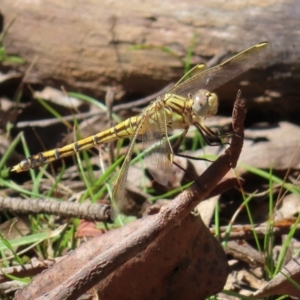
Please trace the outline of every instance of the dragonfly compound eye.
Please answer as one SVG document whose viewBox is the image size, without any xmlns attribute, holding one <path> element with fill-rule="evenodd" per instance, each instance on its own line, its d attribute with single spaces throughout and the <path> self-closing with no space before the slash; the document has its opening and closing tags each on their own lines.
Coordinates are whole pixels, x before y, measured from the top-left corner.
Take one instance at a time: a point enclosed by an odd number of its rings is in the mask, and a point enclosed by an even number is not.
<svg viewBox="0 0 300 300">
<path fill-rule="evenodd" d="M 209 117 L 216 114 L 217 113 L 218 105 L 218 98 L 216 94 L 212 93 L 207 90 L 202 89 L 196 92 L 193 97 L 193 108 L 197 115 L 201 117 Z"/>
</svg>

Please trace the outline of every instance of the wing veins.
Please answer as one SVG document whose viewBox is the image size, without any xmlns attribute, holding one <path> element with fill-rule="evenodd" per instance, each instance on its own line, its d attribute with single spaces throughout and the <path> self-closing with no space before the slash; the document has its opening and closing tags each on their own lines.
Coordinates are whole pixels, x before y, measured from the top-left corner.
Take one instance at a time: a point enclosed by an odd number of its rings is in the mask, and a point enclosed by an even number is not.
<svg viewBox="0 0 300 300">
<path fill-rule="evenodd" d="M 180 80 L 170 91 L 171 92 L 179 95 L 186 96 L 190 93 L 194 94 L 198 90 L 202 88 L 212 91 L 221 86 L 227 82 L 240 75 L 249 69 L 262 59 L 270 50 L 270 43 L 264 42 L 251 47 L 245 50 L 230 58 L 224 62 L 214 67 L 205 70 L 201 72 L 195 72 L 192 77 L 188 78 L 184 81 Z"/>
</svg>

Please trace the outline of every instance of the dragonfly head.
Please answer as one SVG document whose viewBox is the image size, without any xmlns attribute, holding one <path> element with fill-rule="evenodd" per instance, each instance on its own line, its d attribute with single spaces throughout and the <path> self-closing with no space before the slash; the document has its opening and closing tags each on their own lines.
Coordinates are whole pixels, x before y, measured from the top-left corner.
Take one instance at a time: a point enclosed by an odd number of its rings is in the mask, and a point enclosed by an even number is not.
<svg viewBox="0 0 300 300">
<path fill-rule="evenodd" d="M 212 93 L 207 90 L 201 89 L 202 90 L 198 90 L 195 94 L 190 97 L 193 101 L 193 110 L 198 116 L 203 117 L 209 117 L 214 115 L 217 113 L 218 105 L 218 96 L 214 93 Z"/>
</svg>

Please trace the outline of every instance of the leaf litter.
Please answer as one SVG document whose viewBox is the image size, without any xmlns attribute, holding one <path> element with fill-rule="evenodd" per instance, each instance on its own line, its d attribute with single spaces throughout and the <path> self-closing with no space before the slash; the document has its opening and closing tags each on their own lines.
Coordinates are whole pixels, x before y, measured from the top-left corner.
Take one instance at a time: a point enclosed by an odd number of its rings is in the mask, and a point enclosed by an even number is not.
<svg viewBox="0 0 300 300">
<path fill-rule="evenodd" d="M 238 167 L 235 170 L 237 176 L 247 176 L 248 172 L 242 165 L 249 165 L 253 167 L 268 170 L 271 168 L 276 172 L 284 172 L 291 168 L 297 172 L 299 169 L 300 155 L 299 150 L 299 127 L 286 122 L 281 122 L 274 126 L 270 126 L 267 124 L 260 124 L 252 128 L 248 128 L 245 132 L 245 140 Z M 233 241 L 228 242 L 226 252 L 230 258 L 229 263 L 231 271 L 226 287 L 234 290 L 246 295 L 252 295 L 252 290 L 259 290 L 255 296 L 270 295 L 280 294 L 284 292 L 291 295 L 297 295 L 296 290 L 286 288 L 276 289 L 276 285 L 281 286 L 283 281 L 289 288 L 291 285 L 290 281 L 284 276 L 278 281 L 274 280 L 269 283 L 263 277 L 263 264 L 264 254 L 257 251 L 253 246 L 253 240 L 245 233 L 253 227 L 243 220 L 245 226 L 250 227 L 245 231 L 246 227 L 242 228 L 236 230 L 241 232 L 241 236 L 245 232 L 244 239 L 239 238 L 237 244 L 231 244 Z M 293 193 L 283 198 L 280 208 L 283 220 L 290 218 L 291 221 L 281 226 L 290 228 L 296 219 L 292 218 L 299 213 L 298 202 Z M 223 194 L 217 202 L 216 198 L 202 202 L 199 210 L 202 212 L 209 211 L 211 212 L 205 216 L 205 224 L 210 225 L 213 217 L 213 209 L 217 204 L 221 205 L 221 210 L 231 210 L 235 207 L 222 202 Z M 207 162 L 196 160 L 190 160 L 180 159 L 180 165 L 186 164 L 185 168 L 194 170 L 189 173 L 196 174 L 201 174 L 207 167 Z M 178 187 L 189 177 L 187 174 L 177 170 L 170 182 L 173 187 Z M 128 178 L 132 185 L 135 185 L 143 175 L 143 168 L 137 168 Z M 222 151 L 223 147 L 205 147 L 205 154 L 218 155 Z M 176 232 L 176 235 L 181 236 L 180 242 L 188 244 L 192 242 L 189 240 L 183 241 L 181 237 L 188 233 L 184 230 L 182 233 Z M 145 186 L 152 187 L 156 187 L 150 179 L 146 176 Z M 289 265 L 298 261 L 298 258 L 293 257 L 285 267 L 289 269 Z M 298 270 L 294 268 L 292 273 L 289 271 L 297 281 Z M 191 154 L 194 156 L 201 156 L 204 151 L 198 151 Z M 93 235 L 97 235 L 97 229 L 91 226 L 91 230 L 95 232 Z M 137 272 L 137 276 L 142 276 L 147 270 L 145 269 L 141 274 Z M 264 216 L 266 222 L 268 219 L 267 212 Z M 236 250 L 235 253 L 229 250 L 230 247 Z M 260 189 L 265 189 L 265 185 L 260 185 Z M 228 177 L 232 177 L 233 173 L 229 172 Z M 201 238 L 194 236 L 193 240 Z M 193 223 L 192 227 L 197 228 L 197 226 Z M 172 238 L 176 244 L 176 238 L 172 237 Z M 239 249 L 241 244 L 244 250 Z M 176 248 L 172 243 L 171 248 Z M 179 259 L 184 261 L 184 256 Z M 297 180 L 297 174 L 293 178 Z M 158 281 L 154 284 L 158 287 Z M 96 124 L 95 120 L 90 123 Z M 170 252 L 169 248 L 164 251 Z M 84 134 L 89 135 L 94 132 Z M 222 123 L 226 123 L 227 119 Z"/>
</svg>

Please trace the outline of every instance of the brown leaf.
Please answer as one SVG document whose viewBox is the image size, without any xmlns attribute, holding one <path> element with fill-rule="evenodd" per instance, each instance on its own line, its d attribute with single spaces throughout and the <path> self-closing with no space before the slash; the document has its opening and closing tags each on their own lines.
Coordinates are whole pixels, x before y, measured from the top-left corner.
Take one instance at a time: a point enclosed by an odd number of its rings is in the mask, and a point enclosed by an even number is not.
<svg viewBox="0 0 300 300">
<path fill-rule="evenodd" d="M 277 170 L 283 170 L 287 169 L 291 166 L 295 168 L 299 167 L 300 159 L 299 143 L 300 141 L 300 127 L 286 122 L 281 122 L 275 127 L 268 126 L 262 127 L 254 127 L 245 131 L 245 140 L 243 150 L 240 157 L 239 162 L 249 165 L 254 168 L 259 168 L 268 169 L 271 167 Z"/>
<path fill-rule="evenodd" d="M 30 233 L 29 223 L 27 218 L 14 218 L 9 220 L 8 220 L 1 224 L 0 227 L 0 231 L 2 236 L 6 239 L 15 239 L 20 237 L 25 236 Z"/>
<path fill-rule="evenodd" d="M 80 222 L 77 229 L 76 236 L 77 237 L 93 237 L 102 235 L 105 232 L 102 230 L 97 228 L 95 222 L 83 220 L 80 220 Z"/>
<path fill-rule="evenodd" d="M 159 238 L 147 248 L 137 256 L 133 258 L 108 277 L 97 286 L 98 294 L 99 298 L 112 299 L 181 299 L 202 299 L 219 291 L 225 283 L 228 272 L 227 260 L 222 249 L 216 239 L 210 234 L 200 218 L 190 214 L 184 220 L 165 235 Z"/>
</svg>

